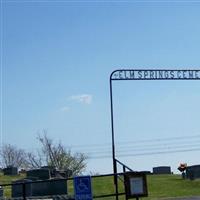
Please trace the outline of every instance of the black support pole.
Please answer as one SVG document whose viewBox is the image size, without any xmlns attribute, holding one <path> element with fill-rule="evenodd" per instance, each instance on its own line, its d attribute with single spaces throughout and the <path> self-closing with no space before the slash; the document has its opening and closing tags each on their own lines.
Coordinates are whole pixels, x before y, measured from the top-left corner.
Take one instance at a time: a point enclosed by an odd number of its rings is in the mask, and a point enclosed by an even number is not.
<svg viewBox="0 0 200 200">
<path fill-rule="evenodd" d="M 113 104 L 112 89 L 112 80 L 110 76 L 110 96 L 111 112 L 111 123 L 112 139 L 112 153 L 113 165 L 114 181 L 116 196 L 116 200 L 118 200 L 118 187 L 117 172 L 117 163 L 115 157 L 115 146 L 114 131 L 114 125 L 113 110 Z"/>
<path fill-rule="evenodd" d="M 22 185 L 23 196 L 23 200 L 26 200 L 26 183 L 24 181 Z"/>
</svg>

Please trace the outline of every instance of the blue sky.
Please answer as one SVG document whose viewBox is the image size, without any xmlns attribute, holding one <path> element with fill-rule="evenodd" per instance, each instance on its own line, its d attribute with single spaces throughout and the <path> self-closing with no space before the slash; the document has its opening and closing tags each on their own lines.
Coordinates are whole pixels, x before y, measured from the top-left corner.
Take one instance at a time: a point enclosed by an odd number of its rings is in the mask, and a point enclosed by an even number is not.
<svg viewBox="0 0 200 200">
<path fill-rule="evenodd" d="M 109 84 L 109 77 L 112 71 L 119 68 L 171 68 L 199 68 L 200 45 L 200 12 L 200 2 L 168 1 L 80 1 L 19 1 L 2 0 L 1 5 L 1 38 L 2 46 L 1 50 L 2 104 L 1 134 L 3 143 L 10 143 L 29 150 L 35 150 L 38 146 L 36 138 L 38 132 L 46 129 L 50 137 L 77 151 L 93 152 L 105 150 L 110 158 L 98 159 L 89 159 L 87 171 L 104 172 L 112 172 L 110 147 L 111 138 Z M 162 139 L 160 143 L 166 141 L 165 138 L 184 137 L 180 140 L 172 139 L 176 146 L 179 143 L 192 145 L 199 140 L 200 132 L 199 113 L 200 109 L 198 103 L 200 99 L 199 89 L 200 85 L 199 81 L 181 82 L 138 82 L 116 82 L 113 87 L 114 93 L 114 103 L 116 139 L 116 148 L 119 152 L 123 141 L 128 147 L 128 142 L 135 141 L 130 148 L 138 145 L 142 139 L 148 140 L 147 145 L 153 145 L 151 140 Z M 131 167 L 138 170 L 151 170 L 153 166 L 162 165 L 171 165 L 174 171 L 180 162 L 186 162 L 190 164 L 199 164 L 197 159 L 198 151 L 180 153 L 122 157 L 121 159 Z M 188 136 L 195 136 L 192 141 Z M 100 155 L 93 153 L 94 157 Z"/>
</svg>

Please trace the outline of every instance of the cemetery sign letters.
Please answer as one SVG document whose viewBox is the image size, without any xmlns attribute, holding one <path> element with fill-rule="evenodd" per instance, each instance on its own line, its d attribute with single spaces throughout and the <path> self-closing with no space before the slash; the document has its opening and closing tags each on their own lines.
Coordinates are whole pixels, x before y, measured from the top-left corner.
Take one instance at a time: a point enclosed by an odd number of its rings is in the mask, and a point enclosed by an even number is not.
<svg viewBox="0 0 200 200">
<path fill-rule="evenodd" d="M 124 69 L 122 70 L 117 70 L 112 73 L 110 78 L 112 79 L 110 80 L 164 80 L 162 79 L 167 80 L 190 80 L 194 79 L 195 80 L 199 79 L 200 81 L 200 70 L 158 70 L 138 70 Z"/>
</svg>

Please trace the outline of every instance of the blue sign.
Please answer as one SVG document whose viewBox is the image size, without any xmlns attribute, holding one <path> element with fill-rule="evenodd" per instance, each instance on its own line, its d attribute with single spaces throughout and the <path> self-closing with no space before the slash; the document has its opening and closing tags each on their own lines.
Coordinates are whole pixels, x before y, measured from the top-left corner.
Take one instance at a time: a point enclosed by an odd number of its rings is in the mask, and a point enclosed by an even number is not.
<svg viewBox="0 0 200 200">
<path fill-rule="evenodd" d="M 91 178 L 90 176 L 80 176 L 78 177 L 74 177 L 74 188 L 75 200 L 91 200 L 93 199 L 92 196 Z"/>
</svg>

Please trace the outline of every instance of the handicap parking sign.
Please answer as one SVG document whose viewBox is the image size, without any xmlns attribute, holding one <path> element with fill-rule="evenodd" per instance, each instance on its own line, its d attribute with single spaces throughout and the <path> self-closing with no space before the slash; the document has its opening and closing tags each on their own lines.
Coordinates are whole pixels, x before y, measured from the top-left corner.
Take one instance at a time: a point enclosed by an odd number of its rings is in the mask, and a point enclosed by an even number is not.
<svg viewBox="0 0 200 200">
<path fill-rule="evenodd" d="M 74 177 L 74 186 L 75 200 L 91 200 L 93 199 L 92 196 L 91 178 L 90 176 L 77 176 L 79 177 Z"/>
</svg>

